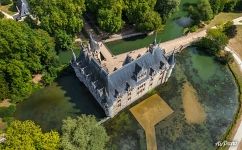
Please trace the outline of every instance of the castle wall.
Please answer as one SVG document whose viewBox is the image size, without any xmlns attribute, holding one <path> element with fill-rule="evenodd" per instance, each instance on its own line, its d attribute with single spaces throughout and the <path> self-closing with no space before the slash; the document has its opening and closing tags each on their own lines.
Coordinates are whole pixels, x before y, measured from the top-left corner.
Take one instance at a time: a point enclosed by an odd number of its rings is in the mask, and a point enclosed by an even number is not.
<svg viewBox="0 0 242 150">
<path fill-rule="evenodd" d="M 82 72 L 80 68 L 77 68 L 79 67 L 75 65 L 77 64 L 72 64 L 72 66 L 78 79 L 88 88 L 90 92 L 94 97 L 101 107 L 102 107 L 108 117 L 110 114 L 110 110 L 106 108 L 105 107 L 101 102 L 103 97 L 100 97 L 99 93 L 95 87 L 93 85 L 90 79 L 91 78 L 87 78 L 89 77 L 83 73 L 85 72 Z M 110 108 L 112 108 L 111 106 Z"/>
<path fill-rule="evenodd" d="M 123 97 L 117 98 L 115 99 L 113 104 L 113 108 L 111 110 L 111 117 L 115 116 L 116 114 L 134 102 L 146 94 L 153 89 L 162 84 L 166 82 L 169 77 L 167 72 L 173 69 L 172 67 L 171 69 L 167 71 L 168 70 L 163 70 L 159 72 L 152 77 L 149 78 L 143 82 L 138 85 L 130 91 L 128 91 L 121 96 Z"/>
</svg>

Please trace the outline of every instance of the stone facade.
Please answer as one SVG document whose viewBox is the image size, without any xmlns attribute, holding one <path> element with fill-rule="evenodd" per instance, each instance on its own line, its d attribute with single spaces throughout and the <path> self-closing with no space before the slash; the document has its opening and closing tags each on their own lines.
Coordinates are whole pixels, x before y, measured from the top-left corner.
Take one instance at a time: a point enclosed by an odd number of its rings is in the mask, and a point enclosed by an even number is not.
<svg viewBox="0 0 242 150">
<path fill-rule="evenodd" d="M 82 46 L 82 51 L 78 59 L 73 52 L 73 60 L 70 62 L 77 76 L 82 83 L 86 86 L 97 101 L 104 110 L 107 116 L 113 117 L 114 116 L 123 109 L 144 95 L 149 91 L 153 89 L 159 85 L 167 82 L 170 76 L 175 65 L 175 60 L 174 53 L 166 57 L 164 50 L 161 49 L 157 43 L 151 44 L 146 53 L 142 54 L 135 58 L 129 55 L 121 62 L 122 66 L 118 68 L 111 72 L 106 69 L 102 64 L 102 60 L 103 61 L 109 62 L 102 54 L 102 49 L 100 48 L 100 44 L 91 38 L 89 46 Z"/>
</svg>

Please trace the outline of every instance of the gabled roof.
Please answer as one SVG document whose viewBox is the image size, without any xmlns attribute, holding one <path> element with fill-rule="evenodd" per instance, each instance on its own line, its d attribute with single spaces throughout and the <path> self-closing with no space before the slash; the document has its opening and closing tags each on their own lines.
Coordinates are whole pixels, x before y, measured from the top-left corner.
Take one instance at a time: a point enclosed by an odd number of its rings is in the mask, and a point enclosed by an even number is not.
<svg viewBox="0 0 242 150">
<path fill-rule="evenodd" d="M 148 76 L 141 81 L 138 82 L 142 82 L 148 78 L 149 78 L 150 71 L 153 71 L 160 70 L 160 68 L 163 68 L 164 69 L 169 66 L 167 59 L 164 54 L 164 52 L 160 47 L 156 47 L 152 52 L 148 52 L 136 60 L 135 60 L 119 69 L 108 75 L 108 88 L 107 90 L 109 94 L 109 96 L 113 96 L 116 94 L 115 93 L 114 89 L 118 91 L 120 94 L 124 93 L 128 82 L 131 88 L 135 87 L 138 84 L 134 78 L 134 75 L 142 69 L 144 69 L 148 71 L 147 75 Z"/>
</svg>

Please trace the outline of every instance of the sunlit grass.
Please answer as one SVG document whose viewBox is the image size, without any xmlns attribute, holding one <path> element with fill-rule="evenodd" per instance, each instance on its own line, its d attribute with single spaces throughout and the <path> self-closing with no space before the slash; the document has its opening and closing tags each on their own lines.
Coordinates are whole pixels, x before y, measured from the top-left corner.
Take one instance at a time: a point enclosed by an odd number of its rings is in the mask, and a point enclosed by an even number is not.
<svg viewBox="0 0 242 150">
<path fill-rule="evenodd" d="M 4 5 L 6 6 L 0 5 L 0 10 L 4 11 L 4 12 L 9 14 L 10 15 L 15 15 L 13 14 L 17 13 L 17 9 L 16 8 L 13 4 L 8 4 L 10 5 Z"/>
</svg>

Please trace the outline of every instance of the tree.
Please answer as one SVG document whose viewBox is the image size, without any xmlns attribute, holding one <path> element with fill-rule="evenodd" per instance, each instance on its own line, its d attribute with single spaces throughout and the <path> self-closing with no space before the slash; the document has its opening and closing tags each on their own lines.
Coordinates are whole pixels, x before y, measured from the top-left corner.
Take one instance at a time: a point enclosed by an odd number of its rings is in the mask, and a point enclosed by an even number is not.
<svg viewBox="0 0 242 150">
<path fill-rule="evenodd" d="M 226 11 L 226 12 L 235 11 L 233 10 L 238 7 L 236 6 L 242 1 L 240 0 L 209 0 L 210 3 L 213 11 L 215 13 L 213 14 L 218 14 L 219 12 Z"/>
<path fill-rule="evenodd" d="M 223 51 L 225 47 L 228 43 L 228 38 L 223 32 L 221 29 L 212 29 L 208 30 L 207 36 L 202 38 L 201 40 L 196 43 L 196 46 L 201 49 L 204 50 L 213 55 L 219 54 L 222 49 Z"/>
<path fill-rule="evenodd" d="M 155 9 L 151 7 L 153 3 L 150 3 L 146 1 L 140 0 L 133 1 L 131 0 L 126 0 L 125 5 L 126 5 L 125 8 L 126 15 L 128 19 L 129 23 L 135 24 L 136 28 L 140 31 L 144 31 L 161 30 L 162 28 L 162 24 L 161 19 L 158 13 L 153 10 Z"/>
<path fill-rule="evenodd" d="M 232 38 L 236 36 L 237 32 L 237 27 L 232 23 L 234 22 L 230 21 L 226 23 L 223 27 L 223 32 L 228 36 L 226 37 Z"/>
<path fill-rule="evenodd" d="M 1 11 L 0 14 L 0 19 L 4 18 L 5 16 Z"/>
<path fill-rule="evenodd" d="M 118 31 L 122 28 L 124 23 L 123 24 L 122 15 L 122 9 L 123 9 L 121 1 L 119 2 L 121 3 L 117 3 L 111 6 L 112 7 L 103 8 L 99 9 L 98 14 L 98 23 L 101 29 L 105 30 L 105 31 L 113 33 Z"/>
<path fill-rule="evenodd" d="M 48 150 L 55 150 L 59 149 L 59 145 L 60 141 L 58 132 L 53 131 L 47 132 L 49 133 L 44 133 L 42 132 L 40 127 L 33 122 L 31 121 L 23 121 L 23 122 L 16 120 L 17 121 L 13 121 L 7 129 L 6 132 L 6 140 L 3 144 L 3 149 L 20 149 L 33 150 L 37 149 Z"/>
<path fill-rule="evenodd" d="M 94 116 L 90 116 L 82 115 L 81 116 L 74 119 L 70 118 L 70 117 L 63 121 L 62 131 L 61 144 L 62 148 L 66 150 L 101 150 L 105 148 L 105 145 L 108 140 L 108 137 L 104 127 L 98 124 Z"/>
<path fill-rule="evenodd" d="M 166 21 L 172 14 L 173 13 L 177 10 L 180 4 L 180 0 L 157 0 L 157 2 L 155 8 L 156 11 L 159 12 L 160 15 L 162 19 L 163 24 L 165 21 L 166 23 Z"/>
<path fill-rule="evenodd" d="M 200 19 L 203 21 L 207 21 L 212 19 L 213 17 L 213 12 L 211 8 L 211 6 L 208 0 L 200 0 L 200 1 L 197 6 L 198 12 L 200 12 Z"/>
<path fill-rule="evenodd" d="M 71 50 L 73 47 L 73 41 L 72 37 L 65 32 L 66 31 L 61 30 L 57 31 L 56 31 L 55 35 L 56 43 L 56 49 L 58 53 L 60 50 L 64 51 Z"/>
<path fill-rule="evenodd" d="M 0 73 L 0 101 L 9 97 L 9 87 L 4 75 L 2 74 L 4 73 Z"/>
<path fill-rule="evenodd" d="M 12 3 L 12 0 L 0 0 L 0 4 L 3 5 L 7 5 Z"/>
<path fill-rule="evenodd" d="M 82 15 L 85 10 L 85 7 L 84 0 L 59 0 L 55 1 L 45 0 L 38 1 L 40 0 L 29 0 L 29 4 L 31 7 L 31 13 L 39 18 L 41 22 L 41 28 L 45 30 L 52 35 L 54 35 L 56 30 L 61 30 L 66 31 L 67 34 L 73 35 L 81 31 L 83 24 Z"/>
<path fill-rule="evenodd" d="M 154 11 L 147 11 L 142 15 L 144 15 L 142 19 L 137 23 L 137 29 L 140 31 L 158 31 L 162 30 L 162 25 L 160 17 L 158 13 Z"/>
<path fill-rule="evenodd" d="M 29 27 L 25 23 L 8 20 L 0 20 L 0 73 L 1 79 L 0 84 L 5 84 L 0 89 L 0 93 L 4 94 L 2 97 L 11 99 L 16 102 L 20 100 L 31 94 L 33 85 L 32 80 L 32 75 L 39 73 L 45 76 L 52 76 L 48 82 L 48 83 L 53 81 L 57 74 L 59 66 L 57 56 L 55 52 L 55 45 L 53 40 L 48 33 L 40 29 L 34 30 Z"/>
<path fill-rule="evenodd" d="M 236 6 L 239 0 L 227 0 L 224 7 L 224 11 L 229 12 L 234 11 L 234 9 Z"/>
<path fill-rule="evenodd" d="M 208 0 L 201 0 L 194 6 L 195 5 L 191 5 L 188 7 L 188 11 L 190 12 L 192 18 L 195 22 L 196 24 L 201 22 L 202 21 L 208 21 L 212 19 L 213 17 L 213 11 L 210 4 Z"/>
</svg>

